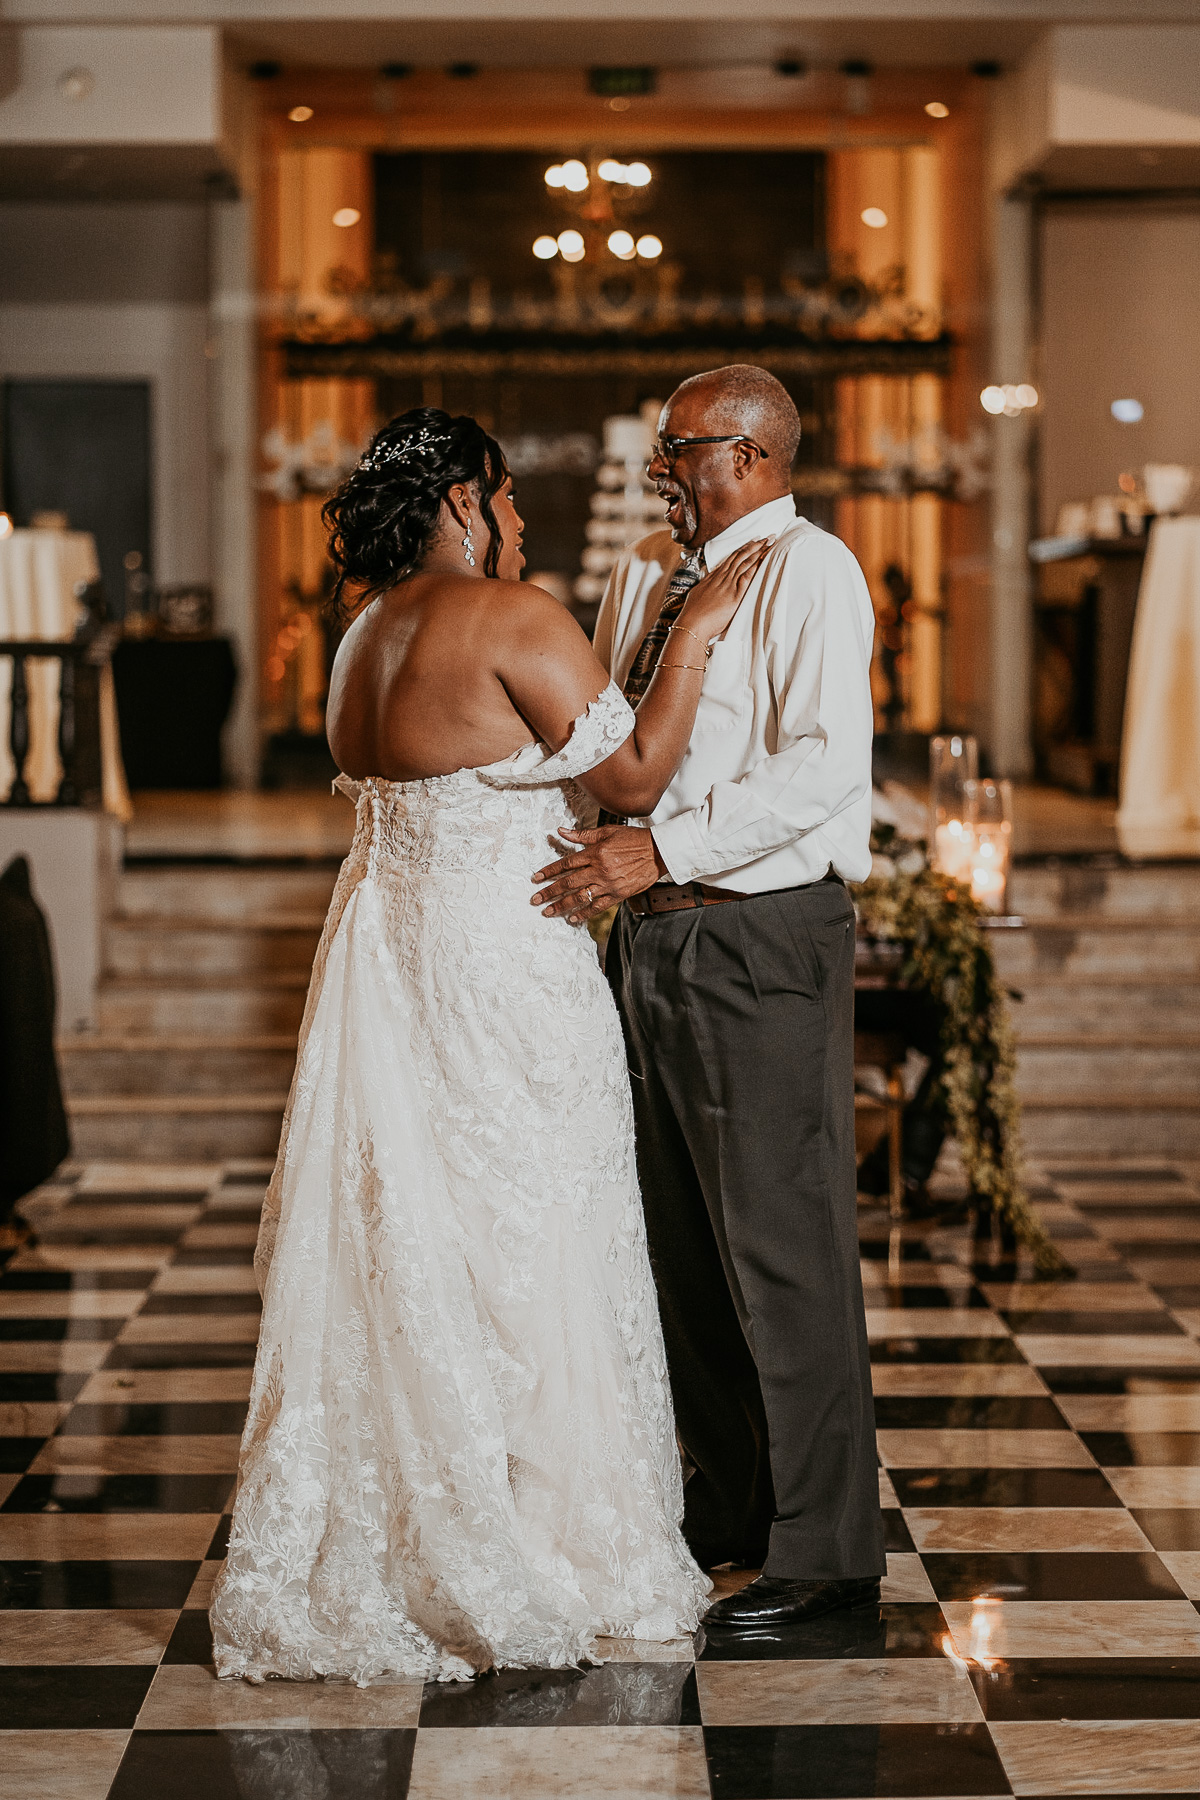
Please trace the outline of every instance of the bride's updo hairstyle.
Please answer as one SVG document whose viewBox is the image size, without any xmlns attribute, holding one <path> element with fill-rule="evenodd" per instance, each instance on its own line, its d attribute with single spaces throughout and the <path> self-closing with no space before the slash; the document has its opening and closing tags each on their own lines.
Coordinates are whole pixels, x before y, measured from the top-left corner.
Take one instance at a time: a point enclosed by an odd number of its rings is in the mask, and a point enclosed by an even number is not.
<svg viewBox="0 0 1200 1800">
<path fill-rule="evenodd" d="M 485 575 L 495 577 L 502 541 L 490 502 L 508 477 L 501 446 L 470 416 L 452 417 L 439 408 L 419 407 L 394 418 L 377 433 L 362 460 L 323 507 L 322 517 L 330 533 L 328 549 L 336 574 L 330 602 L 333 612 L 345 622 L 363 601 L 387 590 L 419 568 L 438 527 L 441 503 L 454 485 L 465 484 L 477 492 L 480 511 L 488 528 L 489 542 L 482 562 Z"/>
</svg>

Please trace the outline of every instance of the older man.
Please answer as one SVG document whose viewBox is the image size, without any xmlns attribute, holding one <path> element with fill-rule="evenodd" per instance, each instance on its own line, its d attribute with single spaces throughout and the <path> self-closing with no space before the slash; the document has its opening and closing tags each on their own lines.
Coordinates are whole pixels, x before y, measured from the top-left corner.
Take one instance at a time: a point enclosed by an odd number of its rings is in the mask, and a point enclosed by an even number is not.
<svg viewBox="0 0 1200 1800">
<path fill-rule="evenodd" d="M 650 820 L 574 834 L 585 848 L 537 876 L 555 910 L 581 917 L 623 900 L 609 948 L 609 973 L 626 1028 L 636 1112 L 639 1167 L 681 1441 L 692 1469 L 685 1486 L 685 1535 L 703 1565 L 763 1566 L 760 1578 L 709 1610 L 708 1624 L 754 1630 L 877 1601 L 884 1569 L 871 1388 L 856 1234 L 852 1071 L 854 915 L 844 883 L 868 874 L 872 709 L 868 678 L 874 617 L 863 574 L 845 545 L 796 515 L 789 484 L 800 419 L 783 385 L 758 367 L 732 366 L 685 381 L 663 409 L 649 472 L 667 505 L 668 526 L 625 552 L 613 573 L 597 623 L 596 650 L 634 702 L 646 686 L 689 585 L 750 539 L 775 539 L 729 629 L 710 649 L 694 735 L 676 776 Z"/>
</svg>

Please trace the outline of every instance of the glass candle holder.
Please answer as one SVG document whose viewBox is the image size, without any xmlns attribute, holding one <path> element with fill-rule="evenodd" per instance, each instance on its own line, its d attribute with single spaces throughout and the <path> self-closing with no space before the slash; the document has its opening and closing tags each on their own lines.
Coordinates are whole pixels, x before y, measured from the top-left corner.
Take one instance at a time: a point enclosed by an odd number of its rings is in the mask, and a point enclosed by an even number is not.
<svg viewBox="0 0 1200 1800">
<path fill-rule="evenodd" d="M 1010 781 L 975 780 L 963 784 L 970 819 L 972 842 L 968 876 L 974 898 L 985 910 L 995 914 L 1006 912 L 1007 886 L 1011 859 L 1012 801 Z"/>
<path fill-rule="evenodd" d="M 971 817 L 966 795 L 966 783 L 978 779 L 978 743 L 972 735 L 935 736 L 930 743 L 930 806 L 929 851 L 932 864 L 943 873 L 960 880 L 968 880 L 974 844 Z"/>
</svg>

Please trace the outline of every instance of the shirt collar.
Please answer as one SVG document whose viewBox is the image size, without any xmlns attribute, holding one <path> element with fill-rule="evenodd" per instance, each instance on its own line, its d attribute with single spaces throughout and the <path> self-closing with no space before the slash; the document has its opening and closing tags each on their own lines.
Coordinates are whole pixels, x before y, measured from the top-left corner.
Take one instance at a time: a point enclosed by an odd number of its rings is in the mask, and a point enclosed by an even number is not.
<svg viewBox="0 0 1200 1800">
<path fill-rule="evenodd" d="M 792 497 L 787 494 L 770 501 L 739 518 L 721 532 L 707 541 L 703 547 L 704 565 L 710 572 L 721 563 L 730 552 L 758 537 L 776 536 L 794 523 L 798 515 Z"/>
</svg>

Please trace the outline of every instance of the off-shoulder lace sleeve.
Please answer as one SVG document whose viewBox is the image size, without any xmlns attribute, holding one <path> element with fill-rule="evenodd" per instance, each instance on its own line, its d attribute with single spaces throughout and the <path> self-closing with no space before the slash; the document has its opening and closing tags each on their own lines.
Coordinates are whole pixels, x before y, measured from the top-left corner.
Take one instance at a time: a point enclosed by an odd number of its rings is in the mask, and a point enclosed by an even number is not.
<svg viewBox="0 0 1200 1800">
<path fill-rule="evenodd" d="M 505 761 L 479 772 L 500 785 L 533 785 L 574 779 L 592 769 L 612 755 L 631 734 L 635 723 L 634 713 L 615 681 L 608 686 L 573 723 L 567 742 L 559 751 L 552 753 L 541 743 L 530 744 Z"/>
</svg>

